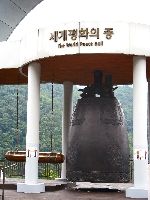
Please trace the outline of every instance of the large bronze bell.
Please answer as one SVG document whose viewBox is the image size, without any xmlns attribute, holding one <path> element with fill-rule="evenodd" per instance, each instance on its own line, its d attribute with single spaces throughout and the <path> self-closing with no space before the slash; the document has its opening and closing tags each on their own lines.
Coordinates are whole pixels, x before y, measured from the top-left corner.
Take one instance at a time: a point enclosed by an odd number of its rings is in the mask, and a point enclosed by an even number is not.
<svg viewBox="0 0 150 200">
<path fill-rule="evenodd" d="M 95 75 L 94 84 L 89 87 L 85 88 L 81 96 L 82 98 L 78 100 L 73 116 L 70 129 L 69 136 L 67 156 L 67 179 L 71 181 L 106 182 L 129 182 L 129 155 L 127 133 L 124 116 L 122 109 L 118 101 L 114 96 L 113 90 L 117 88 L 112 88 L 111 76 L 106 77 L 105 84 L 102 84 L 102 73 L 96 70 Z"/>
</svg>

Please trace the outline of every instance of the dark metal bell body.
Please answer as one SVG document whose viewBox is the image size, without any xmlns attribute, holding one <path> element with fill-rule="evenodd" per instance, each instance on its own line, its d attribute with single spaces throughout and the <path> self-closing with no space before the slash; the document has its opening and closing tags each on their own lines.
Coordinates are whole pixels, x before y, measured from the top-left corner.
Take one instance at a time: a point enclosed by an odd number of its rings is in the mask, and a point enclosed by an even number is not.
<svg viewBox="0 0 150 200">
<path fill-rule="evenodd" d="M 79 99 L 74 112 L 71 124 L 69 135 L 68 147 L 67 154 L 67 179 L 71 181 L 106 182 L 129 182 L 129 155 L 127 133 L 124 116 L 122 109 L 118 101 L 115 97 L 88 97 Z"/>
</svg>

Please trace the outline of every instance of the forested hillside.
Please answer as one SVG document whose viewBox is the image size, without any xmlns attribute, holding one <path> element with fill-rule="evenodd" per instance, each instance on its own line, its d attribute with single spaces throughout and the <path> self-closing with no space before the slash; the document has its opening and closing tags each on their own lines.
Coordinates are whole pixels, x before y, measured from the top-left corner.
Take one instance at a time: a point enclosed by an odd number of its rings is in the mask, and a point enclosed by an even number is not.
<svg viewBox="0 0 150 200">
<path fill-rule="evenodd" d="M 119 86 L 117 90 L 115 90 L 115 95 L 120 102 L 122 106 L 125 116 L 127 125 L 128 132 L 129 134 L 133 132 L 133 93 L 132 95 L 133 90 L 132 87 L 128 86 Z"/>
<path fill-rule="evenodd" d="M 0 151 L 4 150 L 13 149 L 25 150 L 26 121 L 26 113 L 27 91 L 27 86 L 0 86 Z M 51 84 L 41 84 L 40 111 L 41 109 L 40 124 L 40 151 L 48 151 L 52 150 L 61 151 L 61 131 L 62 111 L 63 93 L 63 89 L 62 85 L 54 84 L 54 112 L 52 116 L 52 93 Z M 132 134 L 132 88 L 128 86 L 120 86 L 115 93 L 117 97 L 121 103 L 124 110 L 125 116 L 126 118 L 128 131 L 131 136 Z M 74 106 L 79 94 L 77 87 L 75 85 L 74 90 L 74 94 L 73 96 Z M 19 131 L 17 134 L 16 126 L 17 128 L 17 87 L 18 89 L 18 123 Z M 52 145 L 51 142 L 51 137 L 52 139 Z M 132 139 L 130 135 L 130 140 Z"/>
</svg>

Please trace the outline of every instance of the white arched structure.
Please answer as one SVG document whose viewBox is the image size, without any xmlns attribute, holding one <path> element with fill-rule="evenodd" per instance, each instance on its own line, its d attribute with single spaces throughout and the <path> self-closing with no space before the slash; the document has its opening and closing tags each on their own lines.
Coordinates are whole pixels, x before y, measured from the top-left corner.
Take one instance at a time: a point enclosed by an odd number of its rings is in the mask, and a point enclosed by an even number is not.
<svg viewBox="0 0 150 200">
<path fill-rule="evenodd" d="M 40 76 L 39 65 L 41 69 L 41 81 L 46 82 L 51 81 L 64 83 L 66 81 L 76 84 L 86 84 L 91 83 L 91 72 L 95 69 L 100 69 L 107 73 L 111 73 L 113 77 L 113 84 L 127 84 L 133 82 L 134 89 L 134 114 L 133 118 L 134 126 L 134 166 L 135 170 L 134 177 L 134 187 L 127 190 L 126 195 L 133 198 L 146 198 L 148 195 L 147 169 L 148 165 L 147 128 L 147 80 L 150 76 L 150 71 L 149 67 L 150 63 L 150 26 L 146 25 L 132 23 L 110 22 L 73 22 L 75 23 L 62 24 L 48 28 L 35 30 L 23 37 L 22 40 L 13 42 L 4 42 L 0 43 L 0 72 L 0 84 L 12 84 L 18 82 L 17 78 L 18 68 L 20 68 L 21 73 L 29 78 L 34 77 L 36 82 L 29 81 L 28 86 L 30 91 L 36 91 L 36 100 L 39 96 L 39 86 Z M 43 185 L 38 183 L 37 177 L 38 153 L 36 158 L 27 158 L 26 169 L 26 182 L 22 185 L 18 184 L 18 191 L 23 192 L 40 192 L 44 191 Z M 28 130 L 27 137 L 32 139 L 34 134 L 34 141 L 31 146 L 27 144 L 27 149 L 31 148 L 38 151 L 39 142 L 38 137 L 39 137 L 38 128 L 39 118 L 31 125 L 32 118 L 39 112 L 39 101 L 33 106 L 33 97 L 29 91 L 28 105 L 28 114 L 32 110 L 33 116 L 29 116 L 30 118 L 27 123 Z M 64 111 L 64 119 L 65 117 L 64 126 L 64 138 L 67 138 L 71 105 L 71 94 L 72 88 L 69 95 L 67 91 L 64 92 L 69 96 L 69 106 L 68 111 Z M 34 166 L 34 170 L 33 177 L 29 177 L 31 162 Z M 27 78 L 23 76 L 20 80 L 21 83 L 27 83 Z M 62 174 L 65 179 L 65 168 Z M 66 104 L 68 100 L 64 97 Z M 147 76 L 146 75 L 146 66 L 147 68 Z M 9 77 L 12 73 L 14 75 Z"/>
</svg>

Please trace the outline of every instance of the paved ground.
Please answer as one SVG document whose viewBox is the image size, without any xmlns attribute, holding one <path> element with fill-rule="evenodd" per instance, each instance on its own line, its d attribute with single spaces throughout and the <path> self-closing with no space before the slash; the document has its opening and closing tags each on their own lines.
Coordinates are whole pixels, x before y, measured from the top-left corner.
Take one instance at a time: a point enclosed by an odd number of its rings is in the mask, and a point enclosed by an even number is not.
<svg viewBox="0 0 150 200">
<path fill-rule="evenodd" d="M 17 193 L 16 191 L 12 190 L 8 190 L 6 191 L 5 192 L 5 200 L 129 200 L 129 198 L 125 198 L 125 194 L 122 192 L 100 192 L 96 191 L 92 192 L 86 191 L 66 190 L 61 190 L 53 192 L 48 192 L 41 194 L 29 194 Z M 137 200 L 141 200 L 143 199 L 139 199 Z M 131 199 L 134 200 L 136 199 Z"/>
<path fill-rule="evenodd" d="M 17 179 L 6 179 L 6 184 L 15 185 L 15 190 L 12 190 L 10 186 L 9 188 L 8 186 L 9 190 L 5 190 L 5 196 L 4 200 L 135 200 L 135 199 L 125 198 L 125 192 L 124 194 L 125 189 L 132 186 L 131 182 L 126 184 L 122 183 L 120 184 L 114 183 L 113 184 L 107 183 L 91 183 L 85 182 L 87 183 L 81 182 L 77 183 L 77 185 L 73 187 L 72 183 L 71 185 L 72 189 L 65 189 L 63 188 L 67 186 L 61 187 L 55 187 L 56 184 L 58 186 L 64 182 L 60 181 L 40 180 L 40 181 L 45 183 L 45 185 L 49 188 L 47 192 L 40 194 L 31 194 L 17 193 L 16 190 L 16 183 L 18 182 L 22 182 L 25 180 Z M 145 200 L 143 199 L 136 199 L 138 200 Z M 66 185 L 65 181 L 63 185 Z M 115 189 L 119 189 L 119 191 L 117 190 Z M 0 189 L 0 193 L 1 195 L 1 191 Z M 1 196 L 0 199 L 1 200 Z"/>
</svg>

